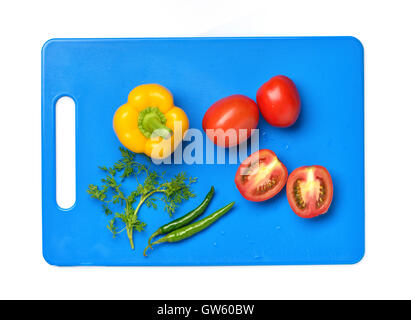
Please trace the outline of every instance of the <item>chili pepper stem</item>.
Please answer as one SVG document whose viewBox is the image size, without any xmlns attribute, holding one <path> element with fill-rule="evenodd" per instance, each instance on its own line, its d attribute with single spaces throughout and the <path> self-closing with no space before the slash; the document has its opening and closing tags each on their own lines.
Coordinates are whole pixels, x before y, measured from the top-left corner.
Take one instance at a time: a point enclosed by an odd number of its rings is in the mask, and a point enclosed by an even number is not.
<svg viewBox="0 0 411 320">
<path fill-rule="evenodd" d="M 143 255 L 146 256 L 147 256 L 146 251 L 149 249 L 147 248 L 153 249 L 152 246 L 160 243 L 165 242 L 167 241 L 166 237 L 167 238 L 166 236 L 156 241 L 155 242 L 148 245 L 143 252 Z"/>
<path fill-rule="evenodd" d="M 152 248 L 151 249 L 153 248 L 149 245 L 144 249 L 143 254 L 146 258 L 147 257 L 146 250 L 147 252 L 148 248 Z"/>
<path fill-rule="evenodd" d="M 152 234 L 148 240 L 148 244 L 151 248 L 151 240 L 158 235 L 159 235 L 161 234 L 159 230 L 158 230 Z"/>
</svg>

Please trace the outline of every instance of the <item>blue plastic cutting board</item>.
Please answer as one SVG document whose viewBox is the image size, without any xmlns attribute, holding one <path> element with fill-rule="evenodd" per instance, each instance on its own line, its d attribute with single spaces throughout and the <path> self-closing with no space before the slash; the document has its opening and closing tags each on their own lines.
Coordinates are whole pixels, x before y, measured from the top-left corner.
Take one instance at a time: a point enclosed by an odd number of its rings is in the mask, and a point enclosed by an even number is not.
<svg viewBox="0 0 411 320">
<path fill-rule="evenodd" d="M 48 263 L 55 265 L 215 265 L 314 264 L 345 264 L 358 262 L 364 255 L 364 102 L 363 47 L 357 39 L 350 37 L 303 38 L 198 38 L 176 39 L 61 39 L 47 41 L 42 50 L 42 171 L 43 239 L 43 255 Z M 243 94 L 255 99 L 257 88 L 273 76 L 280 74 L 288 75 L 295 82 L 301 96 L 302 110 L 298 123 L 289 128 L 274 128 L 260 116 L 260 148 L 273 149 L 291 173 L 295 168 L 305 165 L 322 165 L 329 169 L 334 183 L 334 198 L 328 214 L 314 219 L 303 219 L 295 215 L 290 208 L 284 190 L 274 198 L 262 203 L 249 202 L 241 197 L 234 184 L 234 176 L 238 165 L 160 165 L 159 171 L 166 171 L 168 177 L 183 170 L 199 179 L 194 188 L 197 197 L 183 204 L 177 211 L 175 217 L 181 216 L 200 203 L 212 184 L 217 192 L 205 214 L 210 214 L 230 201 L 236 201 L 235 208 L 211 227 L 194 237 L 180 243 L 160 245 L 146 258 L 141 255 L 150 234 L 171 219 L 161 206 L 157 210 L 143 208 L 138 217 L 147 224 L 146 231 L 134 235 L 136 251 L 132 251 L 125 233 L 114 239 L 106 227 L 108 220 L 97 201 L 90 198 L 86 191 L 89 184 L 99 184 L 103 174 L 97 167 L 101 165 L 112 165 L 119 157 L 119 143 L 112 129 L 112 116 L 116 109 L 126 101 L 128 93 L 136 86 L 145 83 L 159 83 L 170 89 L 174 96 L 175 104 L 185 110 L 190 120 L 190 127 L 201 129 L 202 116 L 211 104 L 228 95 Z M 63 94 L 73 97 L 76 103 L 76 204 L 69 210 L 61 210 L 56 202 L 55 129 L 55 103 Z"/>
</svg>

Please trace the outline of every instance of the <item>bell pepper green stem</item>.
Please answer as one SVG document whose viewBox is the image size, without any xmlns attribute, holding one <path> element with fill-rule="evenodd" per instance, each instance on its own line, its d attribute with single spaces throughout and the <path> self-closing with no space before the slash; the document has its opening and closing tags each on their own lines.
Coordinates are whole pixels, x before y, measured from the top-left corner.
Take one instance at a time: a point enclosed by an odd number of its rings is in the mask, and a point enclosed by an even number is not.
<svg viewBox="0 0 411 320">
<path fill-rule="evenodd" d="M 140 130 L 146 138 L 157 137 L 159 136 L 165 139 L 169 139 L 172 135 L 173 131 L 165 125 L 167 120 L 164 114 L 156 107 L 148 107 L 140 112 L 138 120 L 138 125 Z"/>
</svg>

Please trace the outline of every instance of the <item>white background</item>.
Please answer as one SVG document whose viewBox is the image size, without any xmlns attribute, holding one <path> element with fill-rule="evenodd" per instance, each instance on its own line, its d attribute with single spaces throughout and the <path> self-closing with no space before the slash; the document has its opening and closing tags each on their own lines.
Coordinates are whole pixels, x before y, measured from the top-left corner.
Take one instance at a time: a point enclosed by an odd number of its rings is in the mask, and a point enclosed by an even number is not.
<svg viewBox="0 0 411 320">
<path fill-rule="evenodd" d="M 222 298 L 243 299 L 309 299 L 411 298 L 411 205 L 410 106 L 411 80 L 410 1 L 338 1 L 171 1 L 103 1 L 39 1 L 3 1 L 0 8 L 0 31 L 3 44 L 0 53 L 1 156 L 0 161 L 1 214 L 0 225 L 0 298 L 45 298 L 198 299 Z M 365 47 L 366 137 L 366 253 L 360 264 L 345 266 L 305 266 L 142 268 L 59 268 L 48 265 L 42 258 L 41 243 L 41 129 L 40 54 L 42 44 L 51 37 L 146 37 L 169 36 L 232 36 L 263 35 L 271 36 L 318 35 L 350 35 L 358 37 Z"/>
</svg>

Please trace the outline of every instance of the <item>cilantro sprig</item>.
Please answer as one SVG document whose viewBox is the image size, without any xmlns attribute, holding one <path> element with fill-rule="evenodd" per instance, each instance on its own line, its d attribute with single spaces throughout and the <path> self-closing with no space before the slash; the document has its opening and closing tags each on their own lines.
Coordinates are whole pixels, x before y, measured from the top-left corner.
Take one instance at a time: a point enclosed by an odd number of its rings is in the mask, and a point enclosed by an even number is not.
<svg viewBox="0 0 411 320">
<path fill-rule="evenodd" d="M 126 230 L 130 243 L 132 249 L 134 249 L 133 235 L 135 231 L 142 232 L 146 224 L 138 219 L 138 213 L 144 203 L 149 208 L 157 209 L 157 200 L 164 202 L 164 208 L 168 213 L 171 216 L 182 201 L 195 196 L 191 189 L 191 184 L 196 182 L 197 178 L 187 177 L 185 172 L 179 173 L 169 180 L 164 179 L 164 173 L 160 174 L 156 171 L 152 170 L 146 165 L 135 161 L 135 153 L 120 147 L 121 159 L 115 163 L 112 167 L 99 167 L 105 174 L 100 187 L 91 183 L 88 187 L 87 193 L 93 198 L 99 200 L 102 204 L 103 212 L 108 216 L 114 216 L 109 222 L 107 227 L 114 237 Z M 135 190 L 131 192 L 127 195 L 122 191 L 121 187 L 124 180 L 131 177 L 135 177 L 137 185 Z M 120 206 L 122 209 L 121 213 L 114 210 Z M 123 224 L 123 228 L 119 231 L 119 224 Z"/>
</svg>

